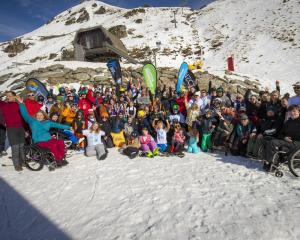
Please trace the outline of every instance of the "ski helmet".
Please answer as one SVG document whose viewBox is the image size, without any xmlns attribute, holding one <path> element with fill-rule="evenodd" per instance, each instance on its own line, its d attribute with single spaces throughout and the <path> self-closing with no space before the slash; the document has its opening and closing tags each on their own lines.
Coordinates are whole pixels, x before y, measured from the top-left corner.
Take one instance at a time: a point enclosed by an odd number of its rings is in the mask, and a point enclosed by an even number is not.
<svg viewBox="0 0 300 240">
<path fill-rule="evenodd" d="M 45 99 L 43 95 L 39 95 L 37 98 L 37 101 L 40 102 L 44 102 Z"/>
</svg>

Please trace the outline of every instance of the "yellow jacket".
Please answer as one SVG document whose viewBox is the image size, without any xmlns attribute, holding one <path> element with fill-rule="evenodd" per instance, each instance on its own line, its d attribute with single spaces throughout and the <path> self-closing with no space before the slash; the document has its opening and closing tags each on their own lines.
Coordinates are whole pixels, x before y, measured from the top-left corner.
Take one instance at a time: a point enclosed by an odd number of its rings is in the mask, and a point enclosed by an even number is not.
<svg viewBox="0 0 300 240">
<path fill-rule="evenodd" d="M 70 111 L 72 110 L 68 107 L 66 107 L 62 112 L 62 114 L 61 114 L 64 119 L 66 123 L 71 124 L 72 124 L 73 121 L 75 117 L 76 113 L 77 112 Z"/>
</svg>

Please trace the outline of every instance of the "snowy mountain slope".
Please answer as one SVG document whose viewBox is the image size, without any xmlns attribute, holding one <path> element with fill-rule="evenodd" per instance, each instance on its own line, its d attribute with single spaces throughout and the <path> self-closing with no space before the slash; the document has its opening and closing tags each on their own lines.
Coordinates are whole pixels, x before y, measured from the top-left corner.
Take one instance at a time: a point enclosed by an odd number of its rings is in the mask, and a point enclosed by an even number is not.
<svg viewBox="0 0 300 240">
<path fill-rule="evenodd" d="M 193 13 L 188 9 L 184 9 L 184 15 L 178 15 L 178 28 L 174 29 L 174 23 L 171 23 L 174 10 L 180 10 L 177 8 L 144 8 L 145 13 L 139 13 L 127 18 L 123 16 L 132 10 L 124 9 L 111 6 L 98 1 L 86 1 L 60 14 L 53 19 L 52 22 L 32 32 L 22 36 L 22 41 L 28 44 L 33 44 L 26 50 L 13 58 L 9 58 L 5 53 L 1 52 L 0 71 L 11 65 L 12 62 L 24 62 L 29 63 L 30 60 L 39 57 L 44 57 L 41 62 L 46 62 L 50 53 L 60 53 L 62 48 L 72 48 L 72 43 L 76 31 L 81 28 L 85 28 L 99 25 L 103 25 L 107 29 L 113 26 L 120 25 L 125 25 L 131 33 L 127 37 L 122 39 L 128 49 L 137 48 L 143 48 L 148 46 L 152 49 L 156 47 L 156 42 L 161 41 L 163 50 L 167 48 L 180 52 L 181 48 L 187 48 L 190 44 L 194 35 L 191 28 L 186 26 L 186 14 Z M 89 15 L 90 20 L 79 23 L 75 23 L 68 25 L 65 23 L 72 17 L 79 18 L 81 9 L 85 9 Z M 161 65 L 170 66 L 168 65 L 179 64 L 185 59 L 179 56 L 175 61 L 160 62 Z M 107 13 L 101 14 L 94 14 L 101 6 L 105 7 Z M 46 38 L 57 34 L 57 37 L 44 40 Z M 142 19 L 142 23 L 135 23 L 137 19 Z M 4 48 L 6 44 L 1 47 Z"/>
<path fill-rule="evenodd" d="M 10 167 L 0 167 L 0 235 L 2 240 L 15 239 L 101 239 L 144 240 L 157 239 L 164 240 L 199 239 L 203 240 L 236 239 L 251 240 L 255 239 L 264 240 L 276 239 L 281 240 L 295 240 L 300 238 L 299 217 L 299 202 L 300 186 L 299 181 L 287 173 L 280 179 L 262 172 L 261 163 L 248 159 L 237 157 L 202 153 L 195 155 L 189 154 L 183 159 L 172 157 L 165 158 L 159 157 L 153 159 L 139 158 L 131 160 L 119 154 L 116 149 L 111 149 L 106 160 L 100 162 L 93 158 L 87 158 L 77 155 L 69 159 L 70 165 L 50 173 L 46 168 L 40 172 L 32 172 L 25 170 L 19 174 Z M 11 159 L 4 157 L 0 162 L 11 164 Z"/>
<path fill-rule="evenodd" d="M 245 0 L 219 0 L 200 10 L 193 11 L 188 8 L 153 8 L 125 9 L 116 7 L 97 1 L 92 0 L 84 2 L 59 14 L 49 23 L 21 37 L 23 43 L 29 44 L 27 49 L 10 58 L 7 53 L 1 51 L 7 47 L 8 43 L 0 44 L 0 68 L 1 74 L 26 72 L 46 65 L 50 65 L 60 59 L 64 49 L 73 49 L 72 43 L 75 33 L 78 29 L 101 25 L 108 28 L 119 25 L 125 25 L 127 29 L 127 35 L 122 40 L 131 53 L 144 56 L 140 60 L 149 59 L 153 61 L 153 55 L 149 53 L 149 49 L 155 49 L 157 40 L 161 42 L 161 49 L 157 54 L 157 60 L 158 66 L 166 66 L 178 68 L 183 60 L 191 63 L 200 58 L 205 58 L 205 69 L 222 77 L 226 68 L 226 59 L 228 55 L 234 54 L 236 71 L 239 75 L 246 75 L 253 79 L 259 79 L 264 86 L 273 85 L 273 81 L 280 80 L 284 91 L 291 90 L 290 84 L 299 80 L 300 70 L 299 66 L 300 60 L 299 19 L 300 5 L 297 0 L 284 1 L 280 0 L 268 0 L 264 1 L 258 0 L 249 1 Z M 174 24 L 174 11 L 176 11 L 177 29 Z M 79 65 L 84 63 L 70 62 L 67 65 Z M 16 66 L 16 63 L 25 63 L 30 65 Z M 203 49 L 205 54 L 201 55 Z M 122 64 L 126 66 L 126 61 Z"/>
<path fill-rule="evenodd" d="M 209 71 L 216 72 L 225 68 L 226 59 L 229 55 L 234 54 L 236 67 L 236 71 L 245 74 L 249 74 L 261 80 L 266 85 L 270 85 L 273 89 L 275 80 L 280 80 L 283 86 L 284 90 L 288 90 L 290 84 L 299 80 L 300 72 L 300 2 L 296 0 L 282 1 L 284 0 L 238 0 L 219 0 L 202 9 L 196 23 L 204 40 L 205 46 L 205 59 L 206 65 Z M 212 50 L 212 44 L 221 43 L 221 45 Z"/>
</svg>

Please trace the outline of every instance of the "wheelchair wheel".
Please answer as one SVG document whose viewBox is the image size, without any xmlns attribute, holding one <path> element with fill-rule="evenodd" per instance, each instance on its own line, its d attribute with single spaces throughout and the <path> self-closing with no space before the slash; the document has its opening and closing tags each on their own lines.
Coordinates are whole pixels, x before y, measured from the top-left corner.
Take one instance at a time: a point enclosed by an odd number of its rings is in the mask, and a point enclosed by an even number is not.
<svg viewBox="0 0 300 240">
<path fill-rule="evenodd" d="M 295 150 L 292 154 L 291 154 L 289 159 L 288 164 L 289 169 L 294 176 L 299 177 L 300 177 L 300 149 Z"/>
<path fill-rule="evenodd" d="M 283 177 L 283 172 L 282 171 L 278 171 L 278 169 L 275 173 L 275 176 L 279 178 Z"/>
<path fill-rule="evenodd" d="M 24 148 L 25 160 L 25 164 L 26 168 L 27 168 L 32 171 L 39 171 L 43 169 L 44 164 L 42 160 L 42 155 L 38 150 L 36 147 L 30 146 L 25 146 Z"/>
</svg>

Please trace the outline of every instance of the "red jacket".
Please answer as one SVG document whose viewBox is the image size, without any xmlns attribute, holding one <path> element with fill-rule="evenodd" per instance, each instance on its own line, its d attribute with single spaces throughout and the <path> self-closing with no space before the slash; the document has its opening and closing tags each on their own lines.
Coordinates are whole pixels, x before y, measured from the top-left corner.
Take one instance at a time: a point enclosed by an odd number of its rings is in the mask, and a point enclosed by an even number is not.
<svg viewBox="0 0 300 240">
<path fill-rule="evenodd" d="M 7 128 L 18 128 L 23 127 L 23 122 L 19 109 L 19 104 L 16 102 L 6 102 L 0 101 L 0 108 L 2 111 L 3 117 Z"/>
<path fill-rule="evenodd" d="M 98 98 L 95 98 L 93 95 L 93 91 L 90 89 L 89 89 L 87 94 L 87 98 L 90 102 L 91 104 L 96 106 L 101 104 L 103 103 L 103 99 L 102 97 Z"/>
<path fill-rule="evenodd" d="M 24 103 L 26 107 L 27 111 L 28 112 L 30 116 L 34 116 L 41 108 L 43 105 L 39 103 L 35 100 L 26 99 Z"/>
<path fill-rule="evenodd" d="M 179 112 L 183 114 L 187 113 L 186 112 L 185 99 L 185 97 L 179 97 L 178 99 L 177 97 L 176 103 L 178 104 L 179 108 Z"/>
<path fill-rule="evenodd" d="M 80 98 L 79 102 L 78 103 L 79 110 L 80 108 L 84 113 L 85 117 L 88 113 L 88 110 L 91 109 L 92 106 L 91 105 L 88 99 Z"/>
</svg>

